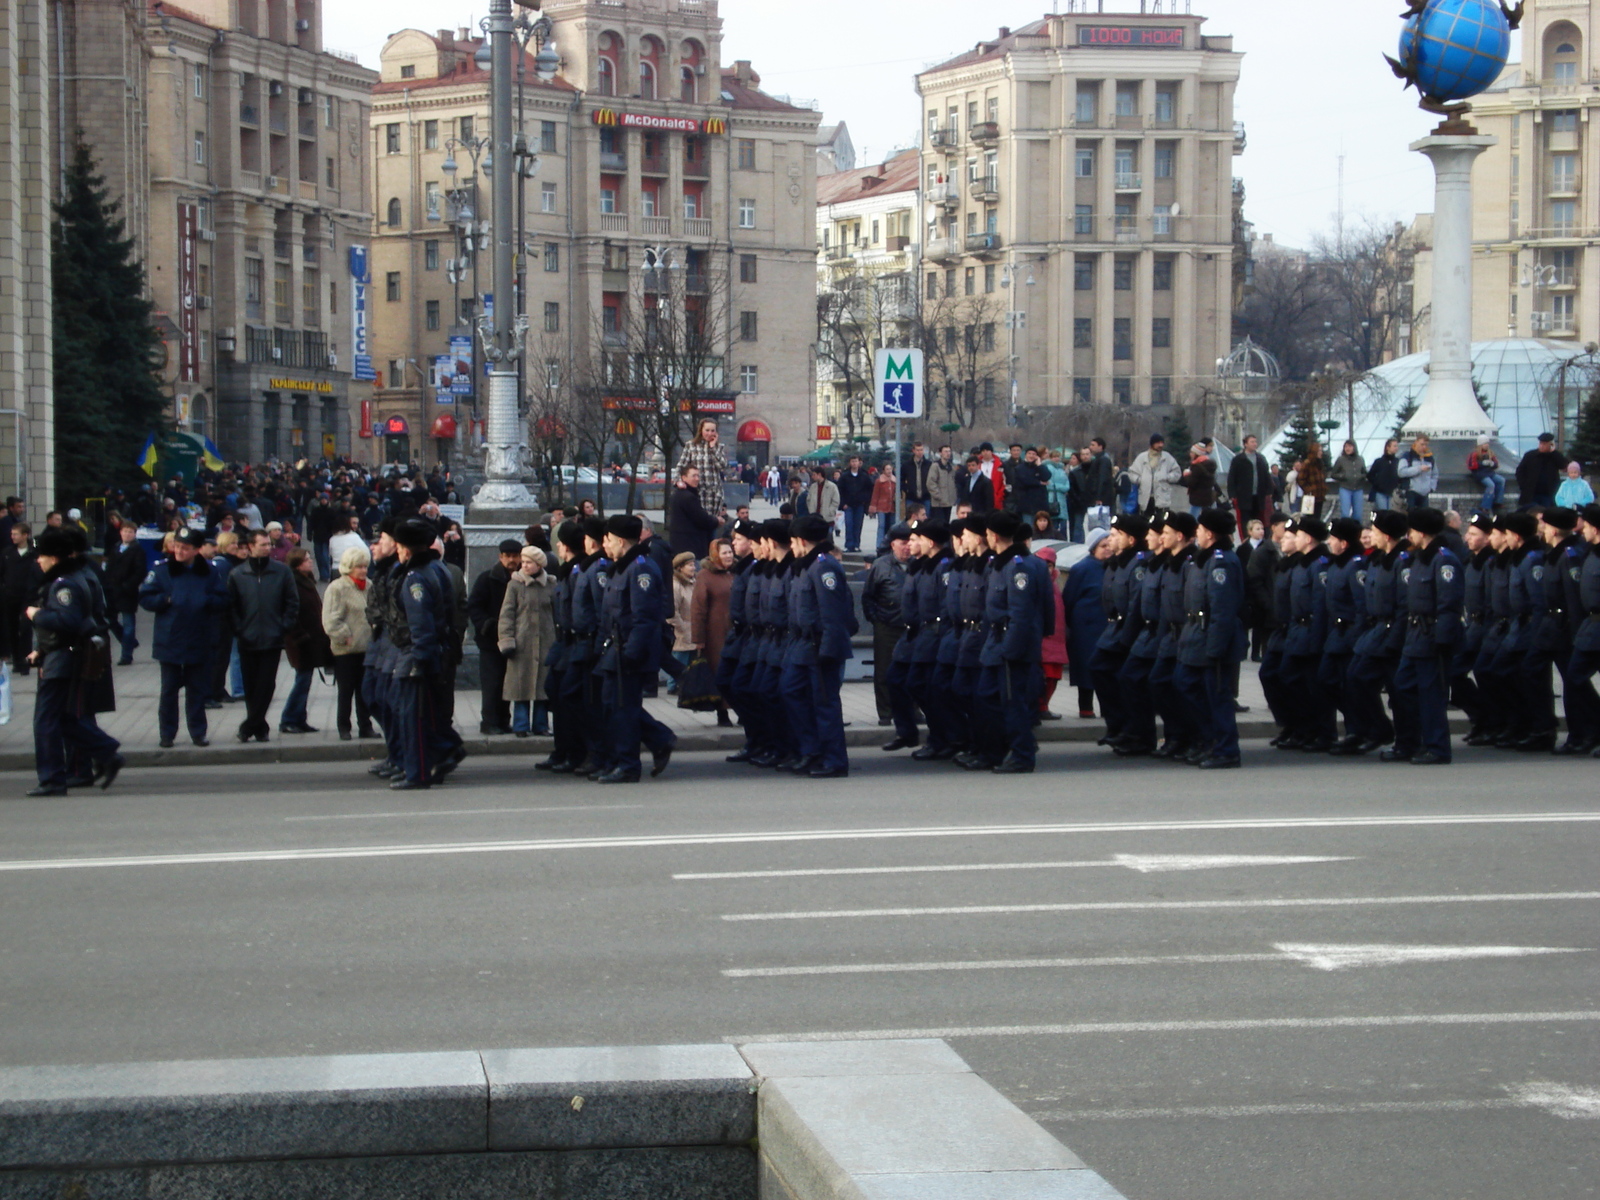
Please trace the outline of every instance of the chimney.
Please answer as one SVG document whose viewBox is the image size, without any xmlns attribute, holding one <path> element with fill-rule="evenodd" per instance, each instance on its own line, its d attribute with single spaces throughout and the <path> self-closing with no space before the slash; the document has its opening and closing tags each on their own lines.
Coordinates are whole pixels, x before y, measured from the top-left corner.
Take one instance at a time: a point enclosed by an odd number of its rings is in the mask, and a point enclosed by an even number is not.
<svg viewBox="0 0 1600 1200">
<path fill-rule="evenodd" d="M 451 46 L 454 42 L 454 35 L 452 31 L 448 29 L 439 29 L 437 39 L 443 46 Z"/>
<path fill-rule="evenodd" d="M 734 77 L 741 86 L 753 87 L 759 85 L 760 77 L 753 71 L 751 62 L 747 60 L 737 60 L 734 64 Z"/>
<path fill-rule="evenodd" d="M 467 42 L 471 40 L 471 30 L 467 27 L 459 27 L 456 37 L 458 41 Z"/>
<path fill-rule="evenodd" d="M 886 176 L 886 163 L 880 163 L 878 166 L 877 174 L 881 177 Z"/>
<path fill-rule="evenodd" d="M 999 39 L 1003 40 L 1011 35 L 1011 28 L 1003 26 L 999 28 Z"/>
</svg>

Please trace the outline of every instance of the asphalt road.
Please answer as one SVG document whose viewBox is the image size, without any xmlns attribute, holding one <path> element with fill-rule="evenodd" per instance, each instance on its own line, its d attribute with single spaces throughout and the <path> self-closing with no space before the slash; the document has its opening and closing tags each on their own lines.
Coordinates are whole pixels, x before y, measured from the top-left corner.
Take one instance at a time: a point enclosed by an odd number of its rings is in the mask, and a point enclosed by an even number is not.
<svg viewBox="0 0 1600 1200">
<path fill-rule="evenodd" d="M 128 770 L 111 792 L 0 803 L 0 1062 L 10 1064 L 788 1037 L 939 1036 L 1133 1200 L 1578 1197 L 1600 1193 L 1600 820 L 1594 764 L 1463 751 L 1445 770 L 1304 759 L 1254 746 L 1247 771 L 1218 774 L 1107 759 L 1085 745 L 1047 748 L 1039 775 L 1001 780 L 859 751 L 849 782 L 802 783 L 685 754 L 661 781 L 610 789 L 536 776 L 525 758 L 470 761 L 451 786 L 422 795 L 389 793 L 350 766 Z M 31 779 L 0 775 L 0 795 L 19 796 Z"/>
</svg>

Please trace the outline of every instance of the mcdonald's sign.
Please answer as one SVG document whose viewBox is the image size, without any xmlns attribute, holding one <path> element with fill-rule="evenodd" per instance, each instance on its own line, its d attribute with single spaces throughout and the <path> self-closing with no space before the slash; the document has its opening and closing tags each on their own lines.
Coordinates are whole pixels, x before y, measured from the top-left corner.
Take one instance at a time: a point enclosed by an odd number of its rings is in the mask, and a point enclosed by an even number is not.
<svg viewBox="0 0 1600 1200">
<path fill-rule="evenodd" d="M 707 118 L 702 124 L 703 132 L 709 135 L 721 135 L 726 133 L 726 119 L 719 117 Z"/>
</svg>

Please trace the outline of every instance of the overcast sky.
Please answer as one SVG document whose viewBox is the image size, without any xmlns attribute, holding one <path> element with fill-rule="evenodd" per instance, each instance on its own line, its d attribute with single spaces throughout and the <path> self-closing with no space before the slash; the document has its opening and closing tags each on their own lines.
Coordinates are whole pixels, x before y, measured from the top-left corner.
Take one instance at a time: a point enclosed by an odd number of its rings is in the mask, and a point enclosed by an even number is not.
<svg viewBox="0 0 1600 1200">
<path fill-rule="evenodd" d="M 1403 92 L 1380 55 L 1395 52 L 1402 0 L 1352 0 L 1317 6 L 1300 0 L 1193 0 L 1195 13 L 1206 16 L 1205 33 L 1234 36 L 1234 49 L 1244 54 L 1235 114 L 1247 127 L 1248 150 L 1234 161 L 1234 173 L 1247 183 L 1246 217 L 1284 243 L 1299 246 L 1332 227 L 1337 204 L 1338 156 L 1343 149 L 1346 221 L 1366 216 L 1405 220 L 1432 207 L 1432 179 L 1426 160 L 1405 148 L 1438 120 L 1416 109 L 1416 92 Z M 917 71 L 995 36 L 1000 23 L 1019 28 L 1047 11 L 1041 2 L 974 5 L 947 0 L 810 0 L 799 6 L 773 0 L 721 0 L 724 63 L 750 58 L 769 92 L 818 102 L 826 121 L 845 120 L 863 164 L 914 142 L 919 124 L 913 77 Z M 325 7 L 325 45 L 354 52 L 374 68 L 385 36 L 409 25 L 427 30 L 475 23 L 487 6 L 451 8 L 437 0 L 387 0 L 383 5 L 329 0 Z M 1105 11 L 1137 11 L 1139 0 L 1105 0 Z"/>
</svg>

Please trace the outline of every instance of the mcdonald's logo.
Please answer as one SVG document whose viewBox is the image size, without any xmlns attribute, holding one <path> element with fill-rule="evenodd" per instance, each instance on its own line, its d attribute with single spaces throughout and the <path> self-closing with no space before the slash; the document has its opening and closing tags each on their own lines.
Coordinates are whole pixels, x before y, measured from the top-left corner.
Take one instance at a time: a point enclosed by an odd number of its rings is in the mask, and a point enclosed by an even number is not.
<svg viewBox="0 0 1600 1200">
<path fill-rule="evenodd" d="M 614 126 L 618 124 L 618 115 L 614 110 L 606 109 L 596 109 L 593 115 L 595 124 L 603 126 Z"/>
<path fill-rule="evenodd" d="M 703 123 L 703 131 L 708 134 L 713 135 L 720 135 L 726 133 L 726 121 L 723 117 L 707 118 Z"/>
</svg>

